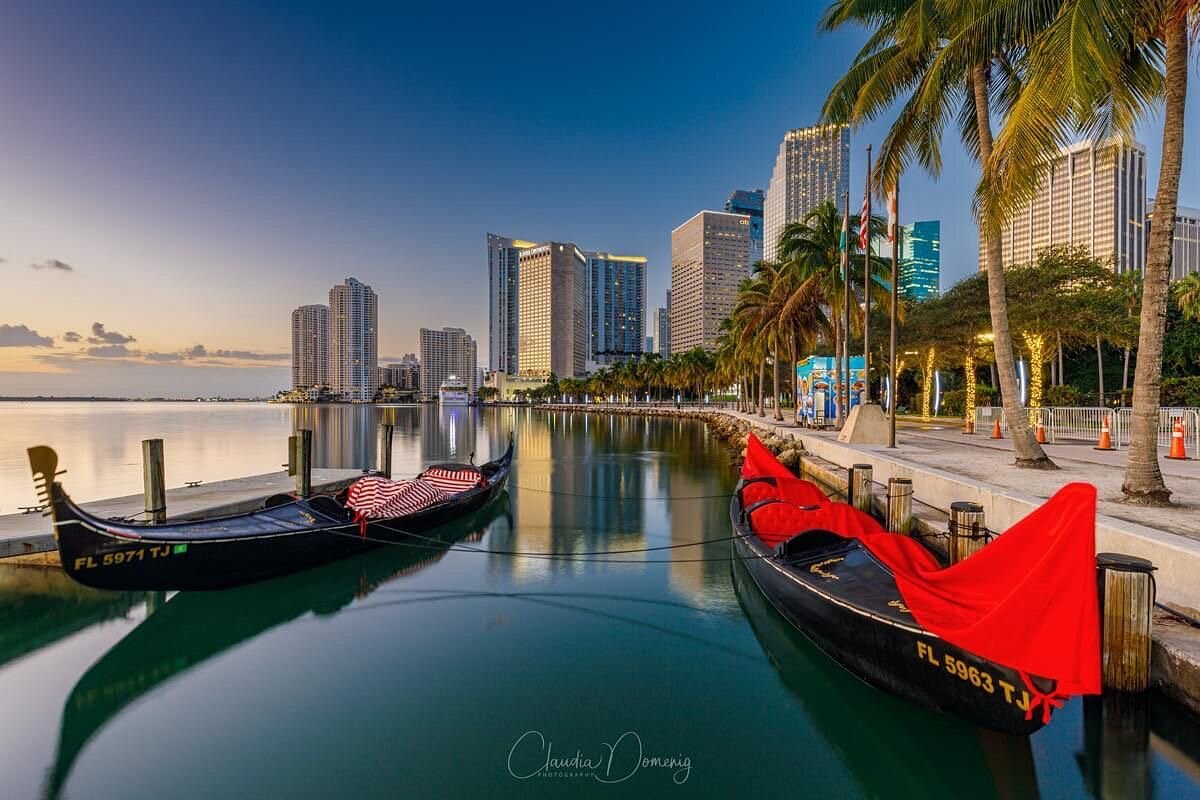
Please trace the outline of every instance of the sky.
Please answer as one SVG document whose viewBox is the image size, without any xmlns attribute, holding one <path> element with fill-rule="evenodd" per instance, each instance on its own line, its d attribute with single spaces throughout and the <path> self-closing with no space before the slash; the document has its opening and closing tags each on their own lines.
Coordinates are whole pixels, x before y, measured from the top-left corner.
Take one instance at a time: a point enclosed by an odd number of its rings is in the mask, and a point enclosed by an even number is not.
<svg viewBox="0 0 1200 800">
<path fill-rule="evenodd" d="M 0 396 L 43 394 L 146 396 L 266 396 L 289 384 L 290 311 L 301 304 L 327 302 L 329 287 L 353 275 L 379 294 L 380 362 L 417 350 L 419 327 L 464 326 L 487 351 L 486 232 L 533 240 L 574 241 L 583 248 L 648 256 L 650 307 L 662 304 L 670 281 L 670 230 L 703 208 L 720 209 L 732 189 L 766 188 L 783 132 L 816 123 L 824 96 L 863 40 L 862 32 L 818 33 L 819 4 L 766 0 L 748 5 L 712 2 L 498 3 L 112 2 L 7 1 L 0 6 Z M 956 144 L 948 141 L 940 180 L 913 172 L 902 181 L 901 220 L 941 219 L 943 287 L 975 270 L 977 241 L 969 207 L 977 172 Z M 889 120 L 883 119 L 852 134 L 852 194 L 864 183 L 865 145 L 881 141 Z M 1143 124 L 1151 190 L 1156 182 L 1161 127 L 1158 117 Z M 1187 141 L 1180 203 L 1200 206 L 1200 186 L 1188 179 L 1200 142 Z M 1200 125 L 1193 101 L 1187 125 Z"/>
</svg>

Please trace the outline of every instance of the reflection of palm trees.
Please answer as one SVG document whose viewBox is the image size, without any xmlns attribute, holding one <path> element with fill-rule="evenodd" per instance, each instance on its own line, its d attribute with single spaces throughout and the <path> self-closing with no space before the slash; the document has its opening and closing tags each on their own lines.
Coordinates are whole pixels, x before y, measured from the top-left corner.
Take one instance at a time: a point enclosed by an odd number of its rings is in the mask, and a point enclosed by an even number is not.
<svg viewBox="0 0 1200 800">
<path fill-rule="evenodd" d="M 179 593 L 129 633 L 82 676 L 65 702 L 57 752 L 45 791 L 48 798 L 58 797 L 79 754 L 89 741 L 125 708 L 168 681 L 262 633 L 308 613 L 335 614 L 385 584 L 439 561 L 454 542 L 477 537 L 509 509 L 506 496 L 482 510 L 428 534 L 445 546 L 424 539 L 421 546 L 396 546 L 270 581 L 220 592 Z"/>
</svg>

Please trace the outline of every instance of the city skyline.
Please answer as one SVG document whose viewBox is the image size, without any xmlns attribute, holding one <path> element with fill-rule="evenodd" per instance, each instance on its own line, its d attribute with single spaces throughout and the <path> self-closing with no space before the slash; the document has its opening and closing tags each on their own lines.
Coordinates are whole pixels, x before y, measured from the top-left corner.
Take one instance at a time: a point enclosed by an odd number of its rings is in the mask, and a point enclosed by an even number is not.
<svg viewBox="0 0 1200 800">
<path fill-rule="evenodd" d="M 256 8 L 49 6 L 5 7 L 0 34 L 0 95 L 6 98 L 6 147 L 0 154 L 0 282 L 0 395 L 268 395 L 290 383 L 287 314 L 316 297 L 343 274 L 355 274 L 386 298 L 381 309 L 380 361 L 415 350 L 420 326 L 460 325 L 481 342 L 487 339 L 487 287 L 479 280 L 478 233 L 515 230 L 532 239 L 601 242 L 613 251 L 648 256 L 647 295 L 659 299 L 669 285 L 670 229 L 699 208 L 719 208 L 734 187 L 766 187 L 780 139 L 788 130 L 815 123 L 829 85 L 796 77 L 847 64 L 864 39 L 857 33 L 816 34 L 819 9 L 765 1 L 719 27 L 700 24 L 711 10 L 691 5 L 684 25 L 677 7 L 631 10 L 522 8 L 516 12 L 482 5 L 454 20 L 432 8 L 359 16 L 267 4 Z M 947 143 L 940 183 L 915 170 L 905 175 L 904 219 L 941 219 L 943 284 L 948 286 L 976 269 L 977 236 L 969 211 L 977 171 L 956 143 Z M 540 68 L 546 55 L 516 54 L 479 72 L 495 30 L 511 24 L 549 41 L 566 66 L 550 73 Z M 623 39 L 654 54 L 647 63 L 600 65 L 570 58 L 569 30 Z M 759 79 L 748 89 L 727 72 L 722 54 L 748 40 L 763 54 Z M 865 144 L 880 142 L 890 118 L 851 133 L 850 187 L 862 186 Z M 1157 184 L 1160 119 L 1152 119 L 1137 130 L 1146 147 L 1147 192 Z M 619 105 L 628 113 L 568 125 L 580 96 Z M 1184 180 L 1180 205 L 1200 205 L 1200 188 Z M 1185 143 L 1185 169 L 1200 156 L 1200 139 Z M 435 196 L 455 198 L 452 214 L 429 200 Z M 666 55 L 688 41 L 687 60 Z M 47 40 L 64 56 L 47 59 Z"/>
</svg>

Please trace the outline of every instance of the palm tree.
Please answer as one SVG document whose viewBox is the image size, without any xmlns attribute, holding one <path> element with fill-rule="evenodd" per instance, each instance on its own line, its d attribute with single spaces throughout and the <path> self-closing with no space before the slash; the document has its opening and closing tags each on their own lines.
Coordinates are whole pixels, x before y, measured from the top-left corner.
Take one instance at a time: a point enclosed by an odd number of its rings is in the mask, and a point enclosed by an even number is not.
<svg viewBox="0 0 1200 800">
<path fill-rule="evenodd" d="M 873 31 L 844 77 L 836 83 L 824 105 L 826 121 L 862 126 L 903 100 L 900 110 L 881 147 L 872 181 L 880 188 L 894 187 L 903 168 L 915 160 L 933 175 L 941 173 L 941 136 L 949 116 L 955 113 L 963 144 L 985 170 L 992 159 L 992 105 L 1003 115 L 1014 104 L 1020 85 L 1019 65 L 1027 34 L 1023 26 L 993 24 L 991 4 L 980 0 L 956 3 L 930 3 L 925 0 L 834 0 L 821 22 L 828 31 L 857 23 Z M 1007 308 L 999 229 L 981 218 L 980 235 L 985 245 L 989 303 L 996 365 L 1019 467 L 1056 468 L 1035 440 L 1020 401 Z"/>
<path fill-rule="evenodd" d="M 1200 273 L 1190 273 L 1175 284 L 1172 290 L 1181 312 L 1184 316 L 1194 320 L 1200 321 Z"/>
<path fill-rule="evenodd" d="M 1116 290 L 1128 318 L 1133 318 L 1137 316 L 1142 302 L 1142 293 L 1143 277 L 1141 273 L 1130 270 L 1118 275 L 1116 281 Z M 1124 359 L 1122 377 L 1122 394 L 1128 387 L 1128 379 L 1131 348 L 1136 338 L 1131 341 L 1126 341 L 1124 347 Z"/>
<path fill-rule="evenodd" d="M 1164 105 L 1163 139 L 1159 181 L 1144 274 L 1134 384 L 1131 441 L 1122 490 L 1127 501 L 1151 504 L 1169 504 L 1170 492 L 1165 486 L 1158 460 L 1157 443 L 1162 366 L 1171 256 L 1181 168 L 1189 41 L 1188 18 L 1200 5 L 1196 0 L 1061 0 L 1050 5 L 1029 0 L 1002 0 L 995 7 L 1004 20 L 1017 20 L 1034 9 L 1054 12 L 1037 36 L 1029 40 L 1025 88 L 1019 101 L 1012 106 L 979 196 L 984 216 L 998 224 L 1033 195 L 1046 170 L 1046 157 L 1081 131 L 1096 137 L 1131 137 L 1136 122 L 1161 98 Z"/>
<path fill-rule="evenodd" d="M 842 267 L 841 240 L 843 217 L 833 202 L 827 201 L 810 212 L 803 221 L 787 225 L 780 235 L 779 252 L 792 287 L 789 297 L 784 301 L 782 312 L 785 318 L 798 323 L 797 313 L 805 320 L 803 331 L 809 335 L 810 342 L 818 333 L 828 336 L 832 341 L 838 373 L 837 383 L 841 385 L 841 344 L 844 333 L 839 322 L 845 315 L 845 280 Z M 852 323 L 861 328 L 862 269 L 857 268 L 863 258 L 857 247 L 857 238 L 852 236 L 847 244 L 849 250 Z M 872 256 L 871 265 L 873 279 L 871 290 L 872 302 L 878 306 L 889 301 L 890 267 L 881 259 Z M 885 228 L 885 220 L 874 216 L 871 221 L 872 236 L 882 234 Z M 821 304 L 829 309 L 832 320 L 824 314 L 815 313 Z M 839 410 L 839 424 L 846 415 Z M 798 325 L 795 329 L 798 337 L 802 329 Z"/>
</svg>

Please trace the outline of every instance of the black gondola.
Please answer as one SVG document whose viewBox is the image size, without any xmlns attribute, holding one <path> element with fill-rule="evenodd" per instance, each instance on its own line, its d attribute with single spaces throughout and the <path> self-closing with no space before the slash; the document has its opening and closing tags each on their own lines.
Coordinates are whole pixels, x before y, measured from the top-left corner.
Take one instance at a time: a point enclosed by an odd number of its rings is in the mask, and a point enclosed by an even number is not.
<svg viewBox="0 0 1200 800">
<path fill-rule="evenodd" d="M 340 559 L 386 544 L 399 543 L 482 508 L 505 491 L 513 454 L 512 442 L 500 458 L 477 467 L 485 480 L 480 486 L 450 495 L 447 499 L 405 516 L 370 520 L 361 528 L 351 510 L 327 494 L 301 499 L 284 496 L 270 499 L 263 509 L 235 515 L 171 522 L 153 525 L 97 518 L 74 504 L 56 479 L 58 456 L 50 447 L 30 447 L 29 456 L 37 488 L 51 515 L 63 569 L 74 579 L 93 588 L 128 591 L 221 589 L 262 580 Z M 440 464 L 442 468 L 461 469 L 470 465 Z"/>
<path fill-rule="evenodd" d="M 776 548 L 768 547 L 752 530 L 741 499 L 746 481 L 740 481 L 731 502 L 730 515 L 735 534 L 732 544 L 736 558 L 742 560 L 757 587 L 785 619 L 842 666 L 871 685 L 987 729 L 1015 735 L 1030 735 L 1044 725 L 1042 713 L 1027 714 L 1031 698 L 1018 672 L 954 646 L 917 624 L 905 605 L 891 572 L 857 540 L 826 531 L 809 531 L 793 537 Z"/>
</svg>

